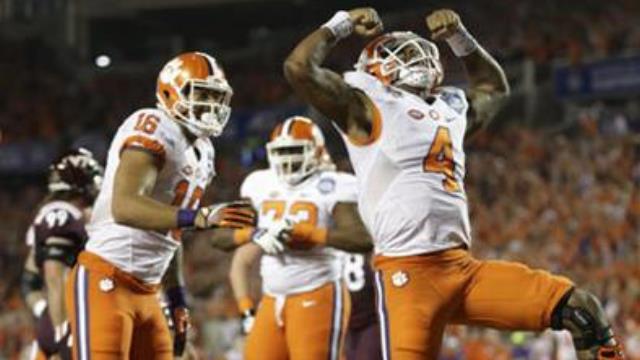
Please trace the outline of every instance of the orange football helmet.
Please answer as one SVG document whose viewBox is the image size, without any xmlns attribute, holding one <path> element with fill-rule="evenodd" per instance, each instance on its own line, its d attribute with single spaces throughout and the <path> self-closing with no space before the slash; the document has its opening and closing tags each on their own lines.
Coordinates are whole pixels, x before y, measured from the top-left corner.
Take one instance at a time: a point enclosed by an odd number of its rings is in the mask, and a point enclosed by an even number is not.
<svg viewBox="0 0 640 360">
<path fill-rule="evenodd" d="M 156 94 L 158 106 L 166 111 L 179 123 L 185 127 L 193 134 L 198 137 L 219 136 L 224 128 L 229 118 L 231 109 L 229 105 L 233 92 L 225 77 L 224 72 L 213 57 L 201 52 L 189 52 L 177 56 L 166 64 L 158 76 Z"/>
<path fill-rule="evenodd" d="M 376 77 L 386 85 L 401 86 L 405 85 L 413 88 L 430 91 L 441 83 L 443 78 L 443 72 L 438 49 L 435 44 L 411 32 L 391 32 L 380 36 L 371 41 L 363 50 L 355 66 L 356 70 L 366 72 Z"/>
<path fill-rule="evenodd" d="M 297 184 L 322 167 L 329 157 L 325 149 L 325 142 L 320 128 L 308 118 L 300 116 L 295 116 L 287 119 L 276 126 L 271 135 L 271 139 L 266 146 L 268 158 L 270 165 L 280 179 L 291 185 Z"/>
</svg>

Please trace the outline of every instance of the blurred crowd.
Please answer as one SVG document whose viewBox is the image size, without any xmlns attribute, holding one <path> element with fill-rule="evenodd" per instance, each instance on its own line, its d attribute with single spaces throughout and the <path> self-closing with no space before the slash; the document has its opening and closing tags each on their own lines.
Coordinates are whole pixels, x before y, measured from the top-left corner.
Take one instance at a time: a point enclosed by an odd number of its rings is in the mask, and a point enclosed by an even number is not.
<svg viewBox="0 0 640 360">
<path fill-rule="evenodd" d="M 96 133 L 111 133 L 133 107 L 153 105 L 154 98 L 150 91 L 163 58 L 145 71 L 123 74 L 109 69 L 97 71 L 90 76 L 81 76 L 82 67 L 75 64 L 74 58 L 54 52 L 38 37 L 9 41 L 0 37 L 1 47 L 12 50 L 0 52 L 0 80 L 6 90 L 0 101 L 0 144 L 36 140 L 56 145 L 92 141 Z M 581 1 L 577 7 L 553 1 L 481 1 L 469 2 L 453 0 L 445 3 L 460 12 L 464 21 L 486 48 L 502 63 L 519 62 L 525 59 L 533 60 L 542 67 L 550 65 L 552 60 L 567 59 L 574 64 L 589 58 L 617 55 L 640 49 L 640 3 L 630 0 L 616 0 L 604 2 L 596 0 Z M 291 100 L 290 92 L 282 76 L 282 61 L 294 42 L 302 36 L 301 29 L 294 28 L 291 43 L 278 41 L 258 55 L 261 61 L 255 61 L 255 55 L 226 61 L 224 53 L 215 55 L 221 59 L 231 83 L 236 90 L 233 102 L 234 109 L 263 108 Z M 422 11 L 412 11 L 395 15 L 389 14 L 389 30 L 408 29 L 425 34 Z M 363 43 L 354 40 L 328 59 L 332 66 L 344 70 L 350 69 Z M 458 71 L 459 65 L 447 49 L 442 52 L 448 73 Z M 260 42 L 262 46 L 269 41 L 267 37 Z"/>
<path fill-rule="evenodd" d="M 563 274 L 600 296 L 632 359 L 640 359 L 640 152 L 637 134 L 640 122 L 639 102 L 632 102 L 621 112 L 605 104 L 587 105 L 570 114 L 570 127 L 551 130 L 506 125 L 481 134 L 468 147 L 466 187 L 469 197 L 474 237 L 473 252 L 480 258 L 512 259 Z M 0 40 L 0 47 L 13 50 L 0 52 L 0 82 L 5 90 L 0 100 L 0 272 L 0 359 L 17 357 L 33 339 L 32 318 L 20 299 L 17 283 L 25 253 L 24 234 L 36 205 L 44 195 L 44 165 L 67 146 L 86 146 L 103 158 L 111 135 L 126 115 L 139 106 L 152 106 L 155 69 L 132 74 L 106 70 L 88 76 L 67 65 L 68 60 L 36 38 L 18 41 Z M 608 56 L 640 49 L 640 2 L 619 0 L 615 1 L 582 1 L 579 9 L 567 11 L 566 4 L 555 1 L 493 1 L 460 3 L 460 10 L 468 26 L 501 61 L 514 62 L 530 59 L 543 68 L 559 57 L 577 64 L 585 58 Z M 273 122 L 304 108 L 291 94 L 281 75 L 281 61 L 290 44 L 282 51 L 276 50 L 261 63 L 242 59 L 224 64 L 236 92 L 233 102 L 234 114 L 226 135 L 215 142 L 219 150 L 217 173 L 208 199 L 228 199 L 237 195 L 237 185 L 252 168 L 266 166 L 261 147 Z M 186 243 L 187 275 L 195 322 L 195 341 L 205 359 L 239 359 L 242 342 L 236 308 L 227 283 L 229 256 L 202 242 Z M 570 341 L 564 333 L 504 333 L 451 326 L 443 347 L 443 359 L 487 360 L 492 359 L 572 359 Z M 396 28 L 422 29 L 422 17 L 402 16 L 393 20 Z M 358 51 L 353 48 L 329 61 L 347 70 Z M 338 160 L 345 154 L 333 154 Z"/>
</svg>

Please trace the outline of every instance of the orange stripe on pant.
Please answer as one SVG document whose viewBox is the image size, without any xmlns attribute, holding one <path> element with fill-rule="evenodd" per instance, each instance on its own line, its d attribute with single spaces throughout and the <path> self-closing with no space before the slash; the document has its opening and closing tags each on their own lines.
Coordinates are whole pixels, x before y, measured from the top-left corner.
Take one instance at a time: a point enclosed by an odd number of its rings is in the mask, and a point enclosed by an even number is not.
<svg viewBox="0 0 640 360">
<path fill-rule="evenodd" d="M 343 358 L 344 339 L 350 312 L 350 297 L 345 285 L 341 282 L 333 282 L 308 292 L 287 296 L 281 314 L 282 326 L 278 325 L 276 314 L 276 298 L 267 295 L 263 296 L 258 310 L 253 328 L 247 338 L 245 353 L 245 360 L 335 360 Z"/>
<path fill-rule="evenodd" d="M 552 275 L 545 271 L 533 270 L 519 263 L 500 261 L 480 261 L 473 258 L 467 250 L 454 249 L 426 255 L 393 258 L 387 257 L 377 257 L 375 261 L 378 298 L 378 309 L 381 327 L 382 345 L 384 359 L 403 360 L 428 360 L 437 358 L 446 324 L 451 323 L 477 325 L 509 330 L 526 330 L 539 331 L 549 327 L 552 311 L 564 294 L 574 286 L 567 278 Z"/>
<path fill-rule="evenodd" d="M 75 359 L 173 359 L 171 336 L 157 297 L 157 287 L 144 284 L 132 276 L 118 269 L 97 255 L 87 252 L 82 252 L 67 281 L 66 288 L 66 306 L 73 337 Z"/>
</svg>

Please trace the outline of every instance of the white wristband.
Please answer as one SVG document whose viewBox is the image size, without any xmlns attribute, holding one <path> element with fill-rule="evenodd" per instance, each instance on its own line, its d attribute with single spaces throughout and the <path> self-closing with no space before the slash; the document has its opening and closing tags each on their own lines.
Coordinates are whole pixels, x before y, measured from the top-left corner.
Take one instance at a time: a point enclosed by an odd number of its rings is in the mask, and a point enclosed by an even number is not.
<svg viewBox="0 0 640 360">
<path fill-rule="evenodd" d="M 32 309 L 32 311 L 35 317 L 40 317 L 44 311 L 47 306 L 47 303 L 45 299 L 39 299 L 34 305 Z"/>
<path fill-rule="evenodd" d="M 458 57 L 463 57 L 468 55 L 475 51 L 479 47 L 478 43 L 472 35 L 462 26 L 454 34 L 445 39 L 448 44 L 454 53 Z"/>
<path fill-rule="evenodd" d="M 323 28 L 327 28 L 334 36 L 336 40 L 340 40 L 345 38 L 349 36 L 353 31 L 353 22 L 348 12 L 346 11 L 337 11 L 334 15 L 329 21 L 322 25 Z"/>
</svg>

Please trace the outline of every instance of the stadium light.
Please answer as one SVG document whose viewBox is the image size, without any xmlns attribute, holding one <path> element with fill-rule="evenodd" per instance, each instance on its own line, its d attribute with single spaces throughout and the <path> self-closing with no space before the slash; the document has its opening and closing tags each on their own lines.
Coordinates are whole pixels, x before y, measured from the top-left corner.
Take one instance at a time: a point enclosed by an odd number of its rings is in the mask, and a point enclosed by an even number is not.
<svg viewBox="0 0 640 360">
<path fill-rule="evenodd" d="M 101 68 L 105 68 L 111 65 L 111 58 L 107 55 L 103 54 L 101 55 L 100 55 L 95 58 L 95 65 Z"/>
</svg>

